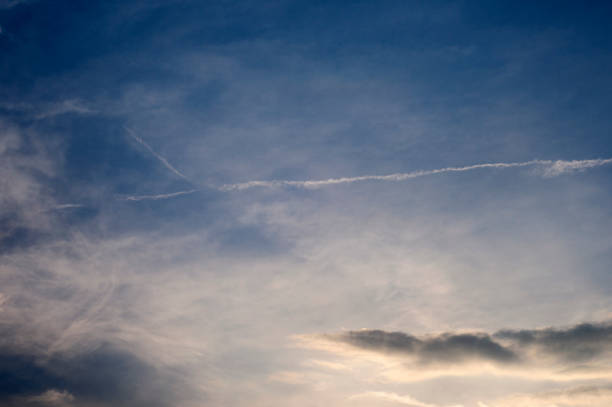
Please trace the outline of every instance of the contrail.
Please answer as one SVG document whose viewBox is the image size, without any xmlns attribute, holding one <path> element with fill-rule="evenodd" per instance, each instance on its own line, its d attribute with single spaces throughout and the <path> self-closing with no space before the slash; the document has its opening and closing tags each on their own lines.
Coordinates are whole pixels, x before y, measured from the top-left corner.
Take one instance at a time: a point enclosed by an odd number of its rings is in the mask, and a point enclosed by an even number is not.
<svg viewBox="0 0 612 407">
<path fill-rule="evenodd" d="M 68 203 L 66 204 L 59 204 L 51 208 L 50 210 L 59 210 L 77 208 L 81 208 L 85 206 L 82 204 L 72 203 Z"/>
<path fill-rule="evenodd" d="M 272 188 L 293 187 L 297 188 L 314 189 L 330 185 L 345 184 L 366 181 L 392 181 L 397 182 L 424 176 L 456 172 L 463 172 L 481 169 L 492 168 L 501 169 L 519 167 L 538 166 L 543 167 L 541 175 L 545 177 L 552 177 L 571 172 L 584 170 L 605 165 L 612 164 L 612 158 L 606 159 L 574 160 L 569 161 L 563 160 L 534 160 L 522 162 L 500 163 L 485 163 L 459 167 L 450 167 L 428 170 L 421 170 L 405 173 L 397 173 L 385 175 L 366 175 L 354 177 L 333 178 L 321 180 L 285 180 L 251 181 L 241 183 L 227 184 L 220 186 L 210 186 L 208 187 L 223 192 L 238 191 L 257 187 Z M 130 201 L 155 200 L 168 199 L 183 195 L 191 194 L 200 190 L 199 188 L 171 193 L 154 195 L 138 195 L 130 196 L 120 199 Z"/>
<path fill-rule="evenodd" d="M 612 159 L 607 159 L 576 160 L 570 161 L 558 160 L 552 163 L 549 167 L 545 169 L 543 176 L 550 177 L 562 174 L 568 172 L 585 170 L 586 169 L 600 166 L 612 163 Z"/>
<path fill-rule="evenodd" d="M 321 180 L 299 180 L 297 181 L 289 180 L 250 181 L 241 183 L 226 184 L 216 188 L 221 191 L 237 191 L 257 187 L 275 188 L 282 187 L 291 187 L 313 189 L 325 186 L 339 184 L 344 184 L 371 180 L 378 181 L 403 181 L 409 179 L 438 174 L 453 172 L 462 172 L 488 168 L 506 168 L 536 166 L 544 166 L 543 176 L 548 177 L 556 176 L 564 173 L 583 170 L 612 163 L 612 158 L 607 159 L 575 160 L 572 161 L 558 160 L 534 160 L 522 162 L 500 163 L 486 163 L 460 167 L 451 167 L 429 170 L 421 170 L 405 173 L 397 173 L 385 175 L 366 175 L 354 177 L 333 178 Z"/>
<path fill-rule="evenodd" d="M 159 200 L 177 197 L 178 196 L 190 194 L 194 193 L 198 191 L 197 189 L 191 189 L 193 190 L 188 190 L 165 194 L 151 195 L 140 195 L 128 196 L 122 199 L 123 200 L 131 201 L 154 200 Z"/>
<path fill-rule="evenodd" d="M 128 127 L 124 127 L 125 129 L 131 137 L 144 147 L 155 157 L 168 169 L 175 174 L 189 182 L 191 181 L 187 177 L 168 162 L 167 159 L 162 156 L 152 149 L 152 147 L 145 142 L 142 138 L 138 136 Z"/>
</svg>

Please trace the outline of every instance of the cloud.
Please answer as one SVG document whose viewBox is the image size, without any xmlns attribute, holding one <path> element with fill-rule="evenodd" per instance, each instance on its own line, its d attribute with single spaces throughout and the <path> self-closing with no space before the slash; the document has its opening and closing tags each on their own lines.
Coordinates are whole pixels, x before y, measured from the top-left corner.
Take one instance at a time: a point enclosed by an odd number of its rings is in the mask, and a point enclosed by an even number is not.
<svg viewBox="0 0 612 407">
<path fill-rule="evenodd" d="M 54 389 L 50 389 L 39 395 L 27 397 L 24 401 L 24 404 L 28 405 L 30 404 L 46 406 L 57 406 L 57 407 L 73 405 L 74 396 L 65 390 L 61 391 Z"/>
<path fill-rule="evenodd" d="M 48 212 L 49 208 L 54 208 L 56 204 L 49 187 L 50 181 L 56 179 L 58 170 L 56 162 L 58 154 L 53 147 L 42 141 L 31 130 L 24 130 L 6 121 L 0 120 L 0 171 L 2 175 L 0 182 L 0 251 L 25 243 L 30 237 L 41 232 L 51 230 L 52 218 Z"/>
<path fill-rule="evenodd" d="M 56 116 L 70 113 L 83 114 L 90 114 L 95 113 L 95 111 L 83 105 L 81 101 L 74 99 L 69 99 L 61 102 L 50 105 L 46 107 L 36 114 L 35 117 L 37 119 L 44 119 Z"/>
<path fill-rule="evenodd" d="M 488 168 L 499 169 L 535 166 L 543 166 L 544 170 L 543 174 L 548 177 L 555 176 L 570 172 L 606 165 L 612 163 L 612 159 L 596 159 L 592 160 L 577 160 L 569 161 L 559 160 L 555 161 L 549 160 L 534 160 L 522 162 L 506 163 L 486 163 L 460 167 L 451 167 L 429 170 L 420 170 L 407 173 L 398 173 L 386 175 L 367 175 L 355 177 L 332 178 L 324 180 L 311 180 L 295 181 L 287 180 L 253 181 L 223 185 L 218 189 L 226 191 L 242 190 L 257 187 L 275 188 L 280 187 L 313 188 L 339 184 L 343 184 L 367 181 L 392 181 L 397 182 L 420 177 L 439 174 L 457 172 L 462 172 Z"/>
<path fill-rule="evenodd" d="M 581 171 L 592 168 L 612 163 L 612 159 L 593 159 L 589 160 L 574 160 L 570 161 L 558 160 L 553 163 L 549 166 L 544 169 L 544 176 L 551 177 L 570 172 Z"/>
<path fill-rule="evenodd" d="M 494 334 L 495 339 L 508 342 L 513 346 L 524 350 L 528 349 L 539 354 L 545 354 L 569 363 L 577 363 L 593 360 L 602 355 L 612 352 L 612 324 L 599 324 L 583 323 L 567 329 L 555 329 L 551 328 L 535 330 L 503 330 Z"/>
<path fill-rule="evenodd" d="M 502 398 L 496 401 L 479 404 L 483 407 L 609 407 L 612 403 L 612 387 L 608 386 L 582 386 L 532 394 L 517 394 Z"/>
<path fill-rule="evenodd" d="M 357 394 L 349 397 L 349 400 L 359 400 L 363 399 L 368 400 L 380 400 L 390 402 L 395 404 L 399 404 L 406 405 L 412 407 L 442 407 L 435 404 L 431 404 L 420 401 L 408 395 L 399 395 L 395 393 L 375 391 L 369 391 L 363 393 Z M 448 406 L 451 407 L 463 407 L 460 405 Z"/>
<path fill-rule="evenodd" d="M 478 374 L 491 371 L 504 375 L 527 376 L 538 376 L 561 380 L 571 380 L 579 378 L 607 378 L 612 376 L 612 325 L 608 323 L 582 324 L 565 329 L 503 330 L 490 334 L 479 332 L 461 332 L 416 336 L 400 332 L 388 332 L 380 330 L 363 330 L 321 335 L 308 338 L 301 338 L 306 346 L 357 357 L 363 356 L 360 352 L 381 356 L 377 360 L 394 364 L 400 363 L 409 380 L 448 375 L 465 374 Z M 393 375 L 402 376 L 402 372 L 396 371 Z"/>
<path fill-rule="evenodd" d="M 4 346 L 0 351 L 0 401 L 1 405 L 54 406 L 113 406 L 117 405 L 142 406 L 171 406 L 173 378 L 167 375 L 162 375 L 154 368 L 130 353 L 108 344 L 83 352 L 45 354 L 35 348 L 23 349 L 12 348 Z"/>
<path fill-rule="evenodd" d="M 489 360 L 499 363 L 508 363 L 517 361 L 517 355 L 494 341 L 486 334 L 443 334 L 431 337 L 419 338 L 400 332 L 387 332 L 379 330 L 362 330 L 360 331 L 351 331 L 334 338 L 356 347 L 378 351 L 409 355 L 414 356 L 419 364 L 427 365 L 434 363 L 455 363 L 475 359 Z"/>
<path fill-rule="evenodd" d="M 10 111 L 23 113 L 36 120 L 41 120 L 69 113 L 87 115 L 96 113 L 96 111 L 83 104 L 83 102 L 78 99 L 68 99 L 57 102 L 53 102 L 40 104 L 36 105 L 24 102 L 17 103 L 5 102 L 0 102 L 0 109 Z"/>
</svg>

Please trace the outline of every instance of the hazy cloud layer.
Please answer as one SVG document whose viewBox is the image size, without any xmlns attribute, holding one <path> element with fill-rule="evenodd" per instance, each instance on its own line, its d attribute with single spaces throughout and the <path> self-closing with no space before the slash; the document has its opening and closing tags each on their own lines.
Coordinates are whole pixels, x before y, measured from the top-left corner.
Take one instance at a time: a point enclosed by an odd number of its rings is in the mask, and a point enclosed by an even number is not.
<svg viewBox="0 0 612 407">
<path fill-rule="evenodd" d="M 519 394 L 507 397 L 500 400 L 494 401 L 488 403 L 480 402 L 478 407 L 605 407 L 611 405 L 612 401 L 612 388 L 609 386 L 583 386 L 579 387 L 569 388 L 534 394 Z"/>
<path fill-rule="evenodd" d="M 369 392 L 360 393 L 350 397 L 350 401 L 358 401 L 363 400 L 370 403 L 377 400 L 389 402 L 393 404 L 410 406 L 411 407 L 442 407 L 437 405 L 423 402 L 408 395 L 399 395 L 395 393 L 381 392 L 371 391 Z M 447 407 L 463 407 L 459 404 L 451 406 L 444 406 Z"/>
<path fill-rule="evenodd" d="M 462 404 L 454 404 L 442 405 L 423 402 L 409 395 L 401 395 L 394 393 L 375 391 L 364 392 L 351 396 L 350 400 L 360 407 L 362 401 L 366 405 L 399 405 L 404 405 L 414 407 L 528 407 L 602 407 L 609 406 L 612 401 L 612 389 L 608 386 L 582 386 L 554 390 L 546 392 L 531 394 L 516 394 L 497 400 L 485 402 L 481 401 L 469 406 Z M 377 402 L 386 402 L 385 404 L 381 404 Z"/>
<path fill-rule="evenodd" d="M 26 244 L 29 238 L 33 238 L 40 233 L 50 229 L 52 220 L 47 211 L 55 208 L 58 204 L 50 192 L 48 184 L 56 175 L 57 169 L 57 157 L 52 156 L 56 153 L 54 146 L 50 145 L 39 139 L 34 131 L 27 131 L 12 123 L 0 120 L 0 170 L 2 174 L 0 181 L 0 242 L 0 251 L 17 246 L 22 242 Z"/>
</svg>

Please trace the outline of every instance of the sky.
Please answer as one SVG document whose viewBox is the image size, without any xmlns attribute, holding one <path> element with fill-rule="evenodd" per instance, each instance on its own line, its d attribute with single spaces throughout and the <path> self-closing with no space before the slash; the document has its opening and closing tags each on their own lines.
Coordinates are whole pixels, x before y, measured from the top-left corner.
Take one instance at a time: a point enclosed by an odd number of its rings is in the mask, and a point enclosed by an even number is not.
<svg viewBox="0 0 612 407">
<path fill-rule="evenodd" d="M 609 2 L 412 1 L 172 0 L 125 1 L 0 0 L 0 406 L 14 407 L 327 407 L 602 407 L 612 405 L 612 117 L 612 8 Z"/>
</svg>

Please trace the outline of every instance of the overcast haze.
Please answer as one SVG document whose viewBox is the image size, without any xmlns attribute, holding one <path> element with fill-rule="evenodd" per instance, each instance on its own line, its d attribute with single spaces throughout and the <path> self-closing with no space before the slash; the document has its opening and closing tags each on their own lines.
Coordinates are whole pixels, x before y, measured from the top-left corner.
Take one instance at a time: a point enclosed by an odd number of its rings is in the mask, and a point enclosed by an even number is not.
<svg viewBox="0 0 612 407">
<path fill-rule="evenodd" d="M 606 2 L 370 1 L 94 1 L 0 0 L 0 406 L 78 407 L 244 407 L 606 407 L 612 405 L 612 53 L 611 8 Z"/>
</svg>

